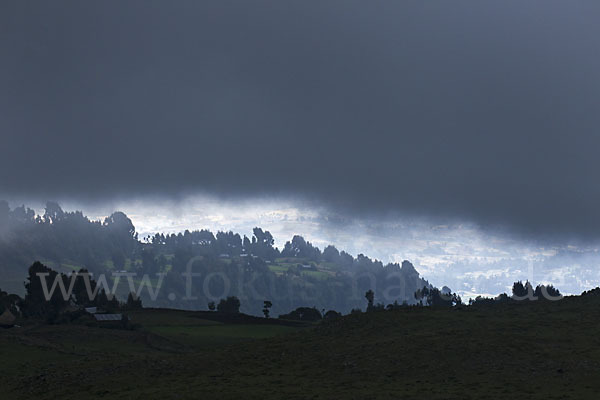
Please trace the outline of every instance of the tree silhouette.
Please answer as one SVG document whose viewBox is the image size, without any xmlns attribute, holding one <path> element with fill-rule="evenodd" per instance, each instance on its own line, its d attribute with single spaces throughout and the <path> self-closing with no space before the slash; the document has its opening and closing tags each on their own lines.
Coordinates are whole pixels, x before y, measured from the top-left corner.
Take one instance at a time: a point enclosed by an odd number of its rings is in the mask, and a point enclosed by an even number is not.
<svg viewBox="0 0 600 400">
<path fill-rule="evenodd" d="M 563 297 L 558 289 L 554 288 L 553 285 L 539 285 L 535 288 L 534 295 L 535 297 L 542 300 L 559 300 Z"/>
<path fill-rule="evenodd" d="M 230 296 L 225 299 L 221 299 L 217 307 L 217 311 L 222 313 L 235 314 L 239 313 L 240 301 L 236 296 Z"/>
<path fill-rule="evenodd" d="M 128 296 L 127 302 L 126 305 L 127 309 L 139 309 L 143 308 L 142 304 L 142 300 L 134 293 L 130 292 Z"/>
<path fill-rule="evenodd" d="M 534 290 L 530 282 L 526 281 L 524 285 L 522 281 L 518 281 L 513 284 L 512 293 L 512 298 L 515 300 L 535 300 Z"/>
<path fill-rule="evenodd" d="M 301 321 L 314 322 L 318 321 L 322 319 L 322 315 L 320 311 L 315 308 L 304 307 L 300 307 L 288 314 L 279 315 L 279 319 L 284 319 Z"/>
<path fill-rule="evenodd" d="M 341 314 L 334 310 L 330 310 L 325 313 L 323 318 L 326 320 L 334 320 L 342 316 L 341 315 Z"/>
<path fill-rule="evenodd" d="M 62 280 L 65 288 L 68 287 L 67 277 L 52 270 L 39 262 L 36 262 L 29 267 L 27 280 L 25 284 L 26 292 L 24 303 L 24 314 L 27 316 L 35 316 L 44 317 L 51 319 L 57 315 L 61 308 L 65 307 L 69 301 L 64 299 L 61 290 L 55 290 L 50 297 L 46 299 L 41 278 L 46 280 L 47 288 L 51 287 L 55 280 Z"/>
<path fill-rule="evenodd" d="M 270 309 L 272 306 L 272 302 L 270 301 L 264 301 L 263 313 L 265 317 L 265 318 L 269 318 L 270 310 Z"/>
<path fill-rule="evenodd" d="M 367 311 L 369 311 L 373 310 L 374 304 L 374 293 L 373 291 L 369 289 L 365 294 L 365 298 L 366 298 L 368 302 Z"/>
<path fill-rule="evenodd" d="M 416 291 L 414 295 L 416 300 L 420 301 L 425 300 L 425 302 L 428 306 L 441 307 L 450 307 L 462 304 L 462 299 L 455 293 L 451 293 L 450 289 L 446 287 L 441 290 L 434 287 L 430 288 L 424 287 Z"/>
</svg>

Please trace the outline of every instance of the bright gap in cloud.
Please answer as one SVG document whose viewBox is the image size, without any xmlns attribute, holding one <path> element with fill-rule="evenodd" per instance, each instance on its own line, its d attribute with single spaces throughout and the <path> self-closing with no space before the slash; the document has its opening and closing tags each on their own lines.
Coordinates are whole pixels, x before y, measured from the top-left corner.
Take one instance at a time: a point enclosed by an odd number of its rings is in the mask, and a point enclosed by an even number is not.
<svg viewBox="0 0 600 400">
<path fill-rule="evenodd" d="M 400 216 L 384 219 L 353 218 L 294 200 L 274 199 L 225 200 L 209 196 L 191 196 L 181 200 L 145 199 L 121 200 L 99 206 L 62 201 L 64 210 L 81 210 L 92 219 L 102 219 L 116 210 L 125 212 L 132 220 L 141 238 L 157 233 L 176 233 L 190 230 L 233 231 L 251 237 L 253 228 L 257 226 L 270 231 L 274 236 L 276 246 L 280 248 L 297 233 L 322 249 L 330 244 L 355 256 L 360 253 L 387 263 L 409 260 L 423 276 L 436 286 L 448 285 L 465 298 L 509 292 L 513 281 L 529 279 L 535 283 L 553 284 L 566 294 L 576 294 L 599 285 L 600 279 L 598 246 L 582 246 L 571 243 L 560 245 L 520 241 L 504 233 L 484 231 L 472 224 Z M 36 211 L 43 214 L 43 206 L 37 205 Z"/>
</svg>

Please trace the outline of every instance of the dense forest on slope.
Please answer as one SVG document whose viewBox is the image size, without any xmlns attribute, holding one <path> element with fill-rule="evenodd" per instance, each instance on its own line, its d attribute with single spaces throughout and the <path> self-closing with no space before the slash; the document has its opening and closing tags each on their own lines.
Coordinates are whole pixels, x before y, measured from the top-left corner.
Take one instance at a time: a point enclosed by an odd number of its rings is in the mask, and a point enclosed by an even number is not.
<svg viewBox="0 0 600 400">
<path fill-rule="evenodd" d="M 0 287 L 9 292 L 21 294 L 28 267 L 37 260 L 57 271 L 67 273 L 84 269 L 97 276 L 105 274 L 110 287 L 118 274 L 135 274 L 134 282 L 136 289 L 145 283 L 153 286 L 157 291 L 141 290 L 144 305 L 188 309 L 206 309 L 209 302 L 231 295 L 241 299 L 241 311 L 259 316 L 265 300 L 271 301 L 273 314 L 283 313 L 301 306 L 315 307 L 320 310 L 333 309 L 344 312 L 363 307 L 365 290 L 374 290 L 376 294 L 375 303 L 415 303 L 414 291 L 431 285 L 418 274 L 410 262 L 384 264 L 361 254 L 355 257 L 332 246 L 321 250 L 299 235 L 294 236 L 282 249 L 275 248 L 273 236 L 267 231 L 257 227 L 250 238 L 233 232 L 187 231 L 176 234 L 156 234 L 140 240 L 131 220 L 122 212 L 116 212 L 101 221 L 90 220 L 80 211 L 66 212 L 55 202 L 47 203 L 44 214 L 39 216 L 32 210 L 23 206 L 11 209 L 7 202 L 0 202 Z M 119 296 L 126 297 L 130 290 L 122 278 L 116 291 Z"/>
</svg>

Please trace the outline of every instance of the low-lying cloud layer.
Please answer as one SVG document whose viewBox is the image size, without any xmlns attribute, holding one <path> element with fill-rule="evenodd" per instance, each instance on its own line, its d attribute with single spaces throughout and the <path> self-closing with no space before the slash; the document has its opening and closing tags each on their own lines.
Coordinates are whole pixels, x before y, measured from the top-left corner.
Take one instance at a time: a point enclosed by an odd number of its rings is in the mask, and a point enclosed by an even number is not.
<svg viewBox="0 0 600 400">
<path fill-rule="evenodd" d="M 146 195 L 176 196 L 199 191 L 229 197 L 279 196 L 305 198 L 348 215 L 379 216 L 398 213 L 464 219 L 485 226 L 507 226 L 519 232 L 596 237 L 600 223 L 600 186 L 594 181 L 599 168 L 600 84 L 600 3 L 593 1 L 566 2 L 553 0 L 522 2 L 389 2 L 385 1 L 275 2 L 69 2 L 67 8 L 51 2 L 3 2 L 0 6 L 0 195 L 11 197 L 93 200 Z"/>
<path fill-rule="evenodd" d="M 551 244 L 536 240 L 518 240 L 508 235 L 481 229 L 471 224 L 449 222 L 438 226 L 429 219 L 401 218 L 388 221 L 345 217 L 325 209 L 316 209 L 292 202 L 266 201 L 225 201 L 208 197 L 189 197 L 182 201 L 157 203 L 145 200 L 119 202 L 100 208 L 83 206 L 84 212 L 93 219 L 102 220 L 116 209 L 124 211 L 132 220 L 141 239 L 158 232 L 177 233 L 187 230 L 209 229 L 214 232 L 231 230 L 250 237 L 254 227 L 258 226 L 270 231 L 274 237 L 276 246 L 280 248 L 295 235 L 299 234 L 321 249 L 331 244 L 355 256 L 361 253 L 386 263 L 410 260 L 423 277 L 438 287 L 448 285 L 465 299 L 480 295 L 495 296 L 503 292 L 509 293 L 513 283 L 518 280 L 528 280 L 536 284 L 553 284 L 565 294 L 578 294 L 598 285 L 600 274 L 598 269 L 600 245 L 587 245 L 575 242 Z M 81 209 L 81 205 L 65 204 L 67 209 Z M 40 204 L 37 212 L 44 212 Z"/>
</svg>

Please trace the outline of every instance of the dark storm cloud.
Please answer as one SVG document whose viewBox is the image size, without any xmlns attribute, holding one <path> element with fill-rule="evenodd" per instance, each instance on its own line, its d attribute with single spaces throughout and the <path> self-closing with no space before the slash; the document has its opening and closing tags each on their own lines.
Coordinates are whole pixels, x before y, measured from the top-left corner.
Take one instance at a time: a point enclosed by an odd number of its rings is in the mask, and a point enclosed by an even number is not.
<svg viewBox="0 0 600 400">
<path fill-rule="evenodd" d="M 134 195 L 174 195 L 199 191 L 231 196 L 288 195 L 311 199 L 350 213 L 380 213 L 395 212 L 468 218 L 483 224 L 505 224 L 524 231 L 593 235 L 600 224 L 600 188 L 597 182 L 600 114 L 600 4 L 596 1 L 332 1 L 326 2 L 288 1 L 175 1 L 32 2 L 6 1 L 0 5 L 0 130 L 1 134 L 0 191 L 7 196 L 96 199 Z"/>
</svg>

